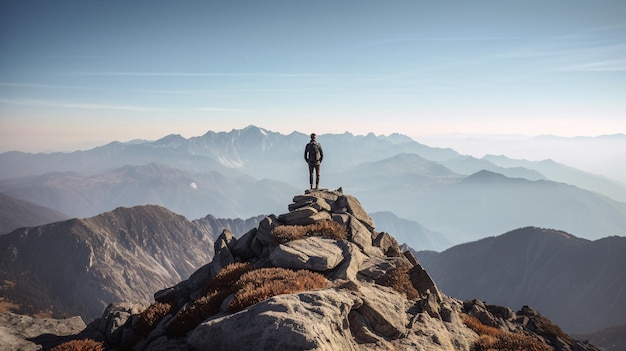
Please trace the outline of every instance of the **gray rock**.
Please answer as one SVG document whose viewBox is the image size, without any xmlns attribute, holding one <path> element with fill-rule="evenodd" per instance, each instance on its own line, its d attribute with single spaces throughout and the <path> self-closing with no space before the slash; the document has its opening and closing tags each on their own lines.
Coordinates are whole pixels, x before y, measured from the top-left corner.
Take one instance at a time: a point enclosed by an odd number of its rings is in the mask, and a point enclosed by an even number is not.
<svg viewBox="0 0 626 351">
<path fill-rule="evenodd" d="M 223 239 L 217 239 L 214 245 L 215 256 L 213 258 L 212 262 L 213 276 L 217 275 L 218 272 L 226 266 L 235 262 L 234 258 L 228 247 L 228 243 Z"/>
<path fill-rule="evenodd" d="M 350 195 L 344 195 L 346 201 L 348 212 L 353 215 L 366 226 L 367 226 L 370 231 L 372 231 L 376 228 L 373 220 L 369 215 L 363 208 L 359 201 L 354 197 Z"/>
<path fill-rule="evenodd" d="M 81 317 L 73 317 L 65 319 L 53 319 L 45 318 L 43 319 L 9 313 L 0 313 L 0 351 L 12 351 L 17 350 L 26 351 L 45 350 L 50 349 L 58 344 L 70 340 L 72 335 L 80 333 L 86 326 Z"/>
<path fill-rule="evenodd" d="M 308 269 L 314 271 L 324 271 L 335 268 L 343 259 L 343 252 L 334 240 L 317 237 L 309 237 L 309 238 L 291 241 L 278 246 L 271 252 L 270 257 L 271 262 L 274 266 L 295 269 Z"/>
<path fill-rule="evenodd" d="M 349 280 L 349 281 L 357 282 L 357 274 L 364 260 L 364 256 L 359 249 L 355 244 L 345 240 L 341 240 L 336 243 L 343 250 L 343 262 L 337 269 L 333 276 L 333 279 Z"/>
<path fill-rule="evenodd" d="M 408 322 L 406 311 L 406 300 L 389 288 L 373 284 L 362 284 L 359 289 L 361 294 L 360 297 L 364 303 L 357 310 L 368 322 L 375 334 L 382 336 L 386 338 L 395 339 L 406 333 L 406 326 Z"/>
<path fill-rule="evenodd" d="M 248 308 L 238 313 L 220 317 L 206 321 L 192 331 L 187 340 L 188 344 L 198 351 L 209 350 L 243 350 L 357 350 L 349 329 L 348 313 L 360 300 L 350 293 L 328 289 L 315 291 L 276 296 Z"/>
<path fill-rule="evenodd" d="M 278 218 L 286 224 L 290 225 L 295 224 L 299 221 L 312 216 L 318 212 L 317 210 L 310 206 L 306 206 L 290 212 L 285 214 L 281 214 Z"/>
<path fill-rule="evenodd" d="M 425 297 L 429 294 L 434 294 L 437 298 L 438 301 L 441 301 L 442 297 L 435 283 L 428 273 L 423 268 L 420 264 L 418 264 L 409 270 L 410 279 L 415 289 L 419 292 L 421 296 Z"/>
<path fill-rule="evenodd" d="M 350 240 L 356 244 L 362 249 L 365 250 L 372 246 L 372 236 L 370 230 L 364 225 L 362 223 L 356 216 L 351 215 L 349 222 L 349 228 Z"/>
<path fill-rule="evenodd" d="M 390 270 L 400 268 L 408 268 L 409 263 L 405 259 L 397 257 L 373 256 L 369 257 L 366 257 L 363 262 L 359 271 L 359 275 L 364 277 L 365 279 L 376 280 L 380 278 L 384 275 Z"/>
<path fill-rule="evenodd" d="M 264 246 L 271 245 L 275 244 L 271 236 L 271 232 L 276 226 L 281 225 L 275 215 L 271 215 L 264 218 L 259 224 L 256 236 L 254 237 Z"/>
<path fill-rule="evenodd" d="M 235 257 L 238 257 L 244 260 L 252 259 L 256 255 L 255 251 L 252 247 L 257 232 L 257 228 L 253 228 L 237 240 L 236 244 L 232 247 L 231 252 Z"/>
<path fill-rule="evenodd" d="M 349 223 L 350 217 L 348 214 L 342 213 L 333 213 L 331 217 L 333 221 L 334 221 L 338 223 L 347 227 Z"/>
<path fill-rule="evenodd" d="M 379 247 L 383 251 L 386 256 L 394 257 L 398 257 L 403 256 L 399 246 L 398 241 L 386 232 L 382 232 L 377 235 L 377 237 L 373 240 L 372 245 Z"/>
</svg>

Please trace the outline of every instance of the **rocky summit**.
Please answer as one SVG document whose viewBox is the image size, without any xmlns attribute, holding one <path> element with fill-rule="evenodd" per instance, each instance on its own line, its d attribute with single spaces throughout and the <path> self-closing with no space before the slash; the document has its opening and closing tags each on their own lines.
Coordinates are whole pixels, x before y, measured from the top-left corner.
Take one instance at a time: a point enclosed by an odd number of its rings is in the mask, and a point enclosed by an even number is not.
<svg viewBox="0 0 626 351">
<path fill-rule="evenodd" d="M 102 348 L 116 350 L 488 350 L 599 350 L 593 346 L 573 339 L 531 307 L 525 306 L 518 312 L 476 300 L 463 301 L 444 295 L 415 257 L 408 251 L 403 252 L 391 234 L 376 231 L 375 223 L 357 199 L 338 190 L 312 190 L 295 196 L 286 213 L 267 216 L 254 228 L 237 239 L 226 229 L 215 241 L 213 259 L 193 273 L 188 279 L 154 294 L 154 303 L 148 307 L 122 303 L 109 304 L 102 317 L 89 324 L 77 338 L 91 339 L 101 343 Z"/>
</svg>

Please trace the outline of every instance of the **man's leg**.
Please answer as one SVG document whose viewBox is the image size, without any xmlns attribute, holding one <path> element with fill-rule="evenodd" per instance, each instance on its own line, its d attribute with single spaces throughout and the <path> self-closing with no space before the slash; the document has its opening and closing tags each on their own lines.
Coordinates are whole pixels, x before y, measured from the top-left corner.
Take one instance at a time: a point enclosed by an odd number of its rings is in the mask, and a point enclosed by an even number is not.
<svg viewBox="0 0 626 351">
<path fill-rule="evenodd" d="M 322 165 L 318 164 L 315 166 L 316 176 L 316 185 L 315 187 L 316 189 L 319 188 L 320 178 L 320 170 L 321 166 Z"/>
<path fill-rule="evenodd" d="M 313 174 L 314 166 L 310 164 L 309 165 L 309 175 L 310 185 L 310 189 L 313 189 Z"/>
</svg>

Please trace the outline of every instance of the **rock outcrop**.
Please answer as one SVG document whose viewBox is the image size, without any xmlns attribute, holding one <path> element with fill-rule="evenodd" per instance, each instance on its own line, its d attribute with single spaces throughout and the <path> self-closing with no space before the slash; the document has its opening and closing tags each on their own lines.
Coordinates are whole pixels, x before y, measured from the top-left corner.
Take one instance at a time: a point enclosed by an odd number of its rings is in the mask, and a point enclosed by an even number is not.
<svg viewBox="0 0 626 351">
<path fill-rule="evenodd" d="M 258 226 L 237 239 L 226 230 L 215 241 L 214 259 L 177 285 L 154 293 L 155 303 L 139 313 L 128 306 L 110 305 L 103 317 L 91 323 L 84 333 L 103 342 L 108 349 L 161 350 L 372 350 L 471 350 L 480 342 L 494 348 L 511 340 L 531 350 L 598 350 L 589 345 L 573 340 L 528 306 L 516 313 L 503 307 L 487 305 L 479 301 L 461 301 L 444 295 L 413 255 L 402 251 L 391 235 L 377 232 L 373 221 L 357 200 L 341 191 L 313 190 L 294 197 L 288 213 L 268 216 Z"/>
</svg>

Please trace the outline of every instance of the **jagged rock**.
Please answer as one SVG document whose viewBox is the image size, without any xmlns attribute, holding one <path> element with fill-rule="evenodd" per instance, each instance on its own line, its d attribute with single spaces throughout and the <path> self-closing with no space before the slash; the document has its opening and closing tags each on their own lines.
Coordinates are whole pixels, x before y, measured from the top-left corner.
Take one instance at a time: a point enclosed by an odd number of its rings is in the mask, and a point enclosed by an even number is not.
<svg viewBox="0 0 626 351">
<path fill-rule="evenodd" d="M 373 219 L 369 215 L 363 208 L 359 201 L 354 197 L 350 195 L 344 195 L 339 197 L 338 197 L 333 208 L 347 208 L 348 213 L 353 215 L 366 226 L 367 226 L 370 231 L 372 231 L 376 228 Z"/>
<path fill-rule="evenodd" d="M 406 300 L 400 295 L 395 293 L 389 288 L 373 284 L 364 284 L 359 287 L 360 294 L 359 296 L 363 301 L 363 305 L 356 310 L 368 321 L 368 325 L 370 325 L 375 333 L 384 337 L 392 339 L 398 338 L 406 332 L 406 326 L 408 322 L 406 311 Z"/>
<path fill-rule="evenodd" d="M 376 280 L 380 278 L 388 272 L 388 271 L 399 268 L 408 268 L 410 264 L 406 259 L 398 257 L 386 257 L 382 255 L 366 257 L 363 262 L 359 271 L 359 275 L 365 278 L 372 280 Z"/>
<path fill-rule="evenodd" d="M 279 215 L 279 220 L 284 222 L 284 223 L 289 225 L 298 224 L 302 220 L 312 216 L 319 212 L 311 206 L 306 206 L 290 212 L 283 214 Z"/>
<path fill-rule="evenodd" d="M 248 260 L 256 256 L 256 252 L 253 246 L 256 241 L 257 228 L 253 228 L 237 240 L 237 242 L 231 250 L 232 254 L 236 257 L 238 257 L 244 260 Z"/>
<path fill-rule="evenodd" d="M 271 262 L 274 266 L 295 269 L 308 269 L 314 271 L 324 271 L 335 268 L 343 259 L 343 251 L 334 240 L 317 237 L 311 237 L 304 239 L 296 240 L 279 245 L 271 252 L 270 257 Z"/>
<path fill-rule="evenodd" d="M 297 350 L 356 350 L 348 326 L 348 313 L 362 301 L 348 292 L 325 289 L 321 290 L 287 295 L 279 295 L 252 306 L 238 313 L 208 320 L 193 330 L 187 339 L 187 343 L 198 351 L 209 350 Z"/>
<path fill-rule="evenodd" d="M 358 247 L 353 243 L 345 240 L 341 240 L 336 243 L 343 250 L 343 262 L 337 269 L 333 276 L 333 279 L 350 280 L 348 281 L 357 282 L 357 274 L 359 271 L 365 257 L 360 251 Z"/>
<path fill-rule="evenodd" d="M 259 224 L 256 236 L 254 237 L 264 246 L 270 245 L 274 244 L 271 234 L 272 229 L 279 225 L 278 219 L 273 215 L 269 215 L 264 218 Z"/>
<path fill-rule="evenodd" d="M 84 321 L 78 316 L 65 319 L 35 318 L 27 316 L 10 313 L 0 313 L 0 351 L 12 351 L 17 350 L 24 351 L 47 350 L 63 342 L 73 339 L 73 335 L 80 333 L 86 327 Z"/>
<path fill-rule="evenodd" d="M 217 275 L 220 270 L 230 264 L 235 262 L 234 258 L 228 247 L 228 242 L 221 236 L 215 241 L 214 248 L 215 255 L 212 262 L 213 276 Z"/>
<path fill-rule="evenodd" d="M 372 246 L 372 236 L 370 231 L 355 215 L 350 215 L 349 226 L 350 240 L 356 244 L 362 249 L 365 250 Z"/>
<path fill-rule="evenodd" d="M 400 249 L 398 242 L 391 236 L 387 232 L 382 232 L 377 235 L 377 237 L 373 240 L 372 245 L 380 248 L 386 256 L 395 257 L 399 257 L 403 255 Z"/>
<path fill-rule="evenodd" d="M 438 301 L 441 301 L 441 295 L 435 283 L 430 276 L 419 263 L 409 270 L 410 279 L 414 287 L 422 296 L 426 296 L 429 294 L 433 294 L 437 297 Z"/>
<path fill-rule="evenodd" d="M 144 310 L 148 306 L 145 304 L 140 304 L 123 302 L 121 303 L 113 303 L 108 306 L 103 313 L 102 317 L 91 322 L 87 329 L 89 329 L 90 337 L 103 340 L 107 345 L 118 345 L 121 343 L 123 334 L 124 327 L 132 315 L 137 315 Z"/>
<path fill-rule="evenodd" d="M 347 227 L 349 224 L 350 217 L 348 214 L 342 213 L 333 213 L 331 216 L 332 220 L 338 223 Z"/>
</svg>

